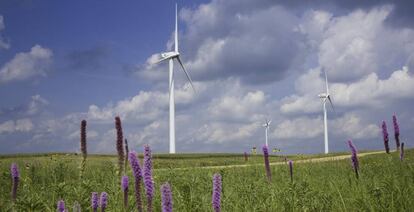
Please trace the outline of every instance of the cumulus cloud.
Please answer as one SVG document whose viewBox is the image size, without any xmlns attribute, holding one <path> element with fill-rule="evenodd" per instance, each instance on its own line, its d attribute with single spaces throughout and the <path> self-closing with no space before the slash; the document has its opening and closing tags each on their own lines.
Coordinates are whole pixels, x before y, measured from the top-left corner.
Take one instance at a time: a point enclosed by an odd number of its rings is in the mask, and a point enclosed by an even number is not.
<svg viewBox="0 0 414 212">
<path fill-rule="evenodd" d="M 324 78 L 321 71 L 323 67 L 327 70 L 333 99 L 340 113 L 329 117 L 330 135 L 334 138 L 374 139 L 378 134 L 378 127 L 365 117 L 353 112 L 356 108 L 363 111 L 370 107 L 384 105 L 402 99 L 412 98 L 413 77 L 408 64 L 396 72 L 394 67 L 402 67 L 410 56 L 410 29 L 392 29 L 384 23 L 393 9 L 389 6 L 376 7 L 368 10 L 359 9 L 339 16 L 329 11 L 311 9 L 298 16 L 282 7 L 270 3 L 266 6 L 252 6 L 253 10 L 245 10 L 246 1 L 237 6 L 234 2 L 214 1 L 200 6 L 194 10 L 186 9 L 181 11 L 180 16 L 187 26 L 186 31 L 181 34 L 183 59 L 196 82 L 196 87 L 203 87 L 195 96 L 178 85 L 177 98 L 176 129 L 177 141 L 193 146 L 240 144 L 260 144 L 265 137 L 260 123 L 266 118 L 273 118 L 273 123 L 271 137 L 281 141 L 294 140 L 298 141 L 323 139 L 323 118 L 315 113 L 322 113 L 322 103 L 317 95 L 325 90 Z M 95 105 L 89 106 L 88 117 L 92 119 L 113 121 L 114 115 L 119 115 L 130 124 L 129 120 L 139 124 L 139 130 L 133 130 L 127 134 L 135 144 L 151 143 L 167 147 L 168 133 L 168 92 L 142 91 L 138 95 L 103 107 Z M 304 65 L 308 71 L 304 73 L 296 72 L 299 77 L 295 78 L 294 89 L 289 96 L 281 95 L 274 91 L 278 85 L 276 81 L 283 78 L 283 74 L 294 69 L 301 69 L 295 62 L 303 61 L 303 56 L 307 57 Z M 145 79 L 167 81 L 166 67 L 153 65 L 159 58 L 158 53 L 148 57 L 147 62 L 138 74 Z M 401 41 L 394 41 L 389 44 L 384 44 L 384 40 L 396 35 Z M 277 68 L 267 72 L 264 67 L 278 67 L 273 62 L 278 65 L 289 64 L 284 68 Z M 354 71 L 336 68 L 346 66 Z M 263 82 L 271 82 L 269 87 L 263 86 Z M 263 19 L 271 19 L 261 25 Z M 272 62 L 266 64 L 263 58 Z M 280 20 L 287 20 L 285 25 Z M 384 55 L 391 57 L 384 60 Z M 394 46 L 405 46 L 399 49 Z M 400 43 L 405 42 L 407 47 Z"/>
<path fill-rule="evenodd" d="M 335 81 L 350 81 L 355 80 L 374 72 L 387 71 L 392 68 L 405 62 L 402 58 L 406 58 L 413 54 L 414 46 L 414 41 L 412 38 L 414 35 L 414 30 L 410 29 L 398 29 L 392 28 L 386 25 L 385 21 L 394 8 L 390 6 L 375 7 L 369 11 L 357 10 L 347 15 L 338 17 L 330 18 L 332 14 L 317 12 L 313 14 L 314 23 L 321 23 L 322 26 L 319 35 L 322 39 L 319 44 L 318 55 L 319 65 L 327 70 L 331 79 Z M 318 33 L 314 33 L 315 28 L 310 28 L 313 30 L 308 31 L 311 36 Z"/>
<path fill-rule="evenodd" d="M 250 121 L 254 121 L 256 117 L 254 116 L 258 113 L 261 113 L 261 109 L 264 107 L 265 101 L 265 96 L 263 91 L 256 91 L 252 92 L 248 92 L 246 95 L 237 97 L 235 96 L 222 96 L 221 98 L 213 99 L 210 104 L 207 110 L 211 115 L 217 119 L 224 120 Z"/>
<path fill-rule="evenodd" d="M 38 94 L 33 96 L 32 95 L 30 103 L 28 105 L 27 112 L 25 112 L 29 115 L 33 115 L 39 113 L 45 106 L 49 104 L 49 102 L 45 99 L 43 98 Z"/>
<path fill-rule="evenodd" d="M 24 119 L 12 120 L 7 121 L 0 124 L 0 134 L 8 133 L 25 132 L 25 133 L 28 132 L 32 131 L 33 127 L 33 123 L 32 123 L 31 119 L 25 118 Z"/>
<path fill-rule="evenodd" d="M 27 79 L 38 76 L 46 76 L 49 66 L 51 63 L 53 54 L 51 50 L 43 47 L 39 45 L 34 45 L 29 52 L 25 52 L 16 54 L 14 58 L 5 64 L 0 70 L 0 82 L 3 83 L 14 81 L 26 80 Z"/>
<path fill-rule="evenodd" d="M 314 119 L 306 117 L 302 117 L 291 120 L 286 120 L 278 124 L 277 125 L 271 134 L 272 137 L 283 139 L 299 138 L 303 139 L 308 138 L 314 138 L 321 135 L 323 132 L 323 122 L 321 117 L 315 118 Z"/>
<path fill-rule="evenodd" d="M 33 117 L 34 116 L 38 116 L 42 114 L 44 112 L 46 112 L 46 107 L 49 103 L 49 102 L 38 94 L 31 96 L 31 100 L 28 102 L 14 107 L 8 108 L 1 108 L 0 111 L 0 115 L 2 115 L 2 117 L 5 117 L 10 119 L 14 119 L 29 116 Z"/>
<path fill-rule="evenodd" d="M 242 124 L 227 124 L 219 122 L 204 125 L 197 130 L 197 140 L 200 142 L 217 144 L 218 143 L 239 143 L 243 141 L 249 140 L 256 132 L 259 128 L 260 124 L 258 123 Z"/>
<path fill-rule="evenodd" d="M 379 125 L 364 122 L 361 118 L 354 114 L 350 113 L 348 113 L 342 117 L 335 119 L 332 124 L 332 128 L 334 133 L 346 139 L 371 139 L 379 137 L 380 129 Z"/>
<path fill-rule="evenodd" d="M 181 52 L 186 66 L 192 75 L 194 80 L 200 81 L 220 79 L 231 77 L 236 77 L 247 83 L 253 84 L 277 81 L 283 79 L 289 70 L 295 70 L 303 59 L 302 50 L 302 35 L 295 27 L 299 20 L 297 17 L 279 5 L 270 5 L 266 7 L 261 4 L 252 4 L 247 1 L 214 1 L 208 4 L 202 4 L 196 10 L 184 9 L 180 12 L 180 16 L 186 24 L 186 31 L 181 35 L 182 45 Z M 154 67 L 150 64 L 159 56 L 153 55 L 147 59 L 147 64 L 137 72 L 139 76 L 151 79 L 161 79 L 161 71 L 154 71 Z"/>
<path fill-rule="evenodd" d="M 306 146 L 315 151 L 314 145 L 323 140 L 322 101 L 316 96 L 325 90 L 322 68 L 327 70 L 330 83 L 330 89 L 338 114 L 329 112 L 330 139 L 333 151 L 339 151 L 341 147 L 338 142 L 348 139 L 373 140 L 380 136 L 376 122 L 394 111 L 393 105 L 401 107 L 401 123 L 413 123 L 410 109 L 402 107 L 402 101 L 413 102 L 414 77 L 411 71 L 414 63 L 413 29 L 394 27 L 387 23 L 397 7 L 374 4 L 358 6 L 353 0 L 354 7 L 336 8 L 334 2 L 328 6 L 320 6 L 327 1 L 317 1 L 309 7 L 298 1 L 286 1 L 214 0 L 193 8 L 185 8 L 180 11 L 180 30 L 180 48 L 183 61 L 195 81 L 196 94 L 184 83 L 184 74 L 176 67 L 176 137 L 178 151 L 234 151 L 241 152 L 264 143 L 264 130 L 261 125 L 265 118 L 272 118 L 271 143 L 293 153 L 302 152 Z M 132 146 L 151 144 L 156 152 L 168 151 L 168 71 L 166 63 L 155 66 L 154 62 L 159 59 L 159 54 L 148 55 L 146 63 L 139 66 L 138 76 L 148 84 L 145 90 L 119 101 L 102 104 L 91 104 L 83 112 L 70 114 L 60 118 L 44 119 L 36 122 L 32 142 L 48 141 L 47 146 L 77 150 L 78 146 L 72 142 L 78 139 L 80 119 L 88 119 L 88 131 L 95 142 L 91 142 L 91 152 L 114 152 L 115 133 L 113 123 L 114 116 L 121 116 L 125 136 Z M 72 58 L 80 68 L 89 68 L 81 64 L 100 52 L 88 51 L 76 53 L 83 58 Z M 38 114 L 39 106 L 48 104 L 39 97 L 33 96 L 32 113 Z M 16 121 L 2 123 L 5 129 L 15 129 Z M 173 43 L 171 39 L 167 43 L 167 49 L 171 49 Z M 411 128 L 410 124 L 400 124 L 404 133 L 403 127 Z M 163 52 L 161 48 L 153 52 Z M 102 60 L 99 56 L 97 65 Z M 376 146 L 365 141 L 370 146 Z"/>
<path fill-rule="evenodd" d="M 162 113 L 164 113 L 164 109 L 168 107 L 168 93 L 164 93 L 157 91 L 140 91 L 139 95 L 117 102 L 114 106 L 110 105 L 101 108 L 95 105 L 89 106 L 88 115 L 88 119 L 102 121 L 112 121 L 115 116 L 120 116 L 124 120 L 152 120 L 157 118 Z"/>
<path fill-rule="evenodd" d="M 196 87 L 198 87 L 196 94 L 190 88 L 178 87 L 176 91 L 176 127 L 177 143 L 193 145 L 198 144 L 206 145 L 220 143 L 233 142 L 238 143 L 244 140 L 252 138 L 260 127 L 260 121 L 265 120 L 264 111 L 266 107 L 266 94 L 262 91 L 242 88 L 240 82 L 235 79 L 230 80 L 209 82 L 197 82 Z M 86 115 L 88 120 L 94 123 L 112 125 L 114 116 L 119 115 L 125 125 L 125 135 L 132 145 L 140 145 L 146 143 L 153 145 L 159 145 L 158 150 L 165 150 L 168 145 L 168 92 L 152 91 L 142 91 L 135 96 L 103 107 L 91 105 Z M 100 137 L 104 134 L 111 135 L 110 130 L 99 134 L 100 140 L 107 138 Z M 112 148 L 109 145 L 106 151 L 112 152 Z M 100 150 L 106 149 L 103 146 Z"/>
<path fill-rule="evenodd" d="M 322 116 L 320 116 L 313 118 L 307 116 L 304 116 L 297 118 L 289 120 L 290 119 L 285 120 L 277 125 L 271 134 L 272 137 L 280 139 L 311 139 L 323 136 L 324 131 L 323 126 L 323 121 Z M 341 117 L 333 119 L 328 121 L 328 128 L 331 135 L 339 136 L 345 139 L 351 138 L 354 139 L 371 139 L 377 137 L 379 133 L 379 128 L 377 125 L 369 123 L 364 123 L 361 118 L 354 114 L 350 113 Z"/>
<path fill-rule="evenodd" d="M 388 79 L 380 79 L 376 73 L 372 73 L 365 77 L 353 83 L 330 83 L 330 92 L 336 105 L 341 108 L 351 108 L 359 106 L 374 107 L 384 107 L 396 100 L 403 99 L 413 99 L 414 95 L 413 91 L 414 87 L 414 75 L 410 73 L 408 67 L 404 66 L 401 70 L 394 71 Z M 293 95 L 284 99 L 283 103 L 280 108 L 283 113 L 296 113 L 300 112 L 311 113 L 321 111 L 321 102 L 317 96 L 318 90 L 321 94 L 324 91 L 323 84 L 324 79 L 316 74 L 318 70 L 310 70 L 308 74 L 302 76 L 299 81 L 305 80 L 309 82 L 310 85 L 305 86 L 315 88 L 307 93 L 306 94 L 300 85 L 297 89 L 304 95 Z"/>
</svg>

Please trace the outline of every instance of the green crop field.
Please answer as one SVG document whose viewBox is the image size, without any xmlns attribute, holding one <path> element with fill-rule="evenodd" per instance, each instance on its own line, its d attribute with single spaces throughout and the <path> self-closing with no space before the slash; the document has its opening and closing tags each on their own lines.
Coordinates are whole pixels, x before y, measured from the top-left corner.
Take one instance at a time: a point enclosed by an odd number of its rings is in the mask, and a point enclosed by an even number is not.
<svg viewBox="0 0 414 212">
<path fill-rule="evenodd" d="M 222 177 L 222 211 L 411 211 L 414 207 L 412 199 L 414 195 L 414 149 L 408 149 L 405 155 L 404 161 L 400 161 L 397 151 L 390 154 L 380 153 L 359 157 L 360 167 L 360 178 L 356 179 L 349 158 L 342 160 L 330 160 L 322 162 L 298 163 L 305 158 L 323 157 L 323 155 L 288 156 L 294 161 L 293 170 L 293 183 L 290 179 L 288 165 L 284 163 L 284 157 L 270 156 L 270 162 L 283 162 L 271 166 L 272 178 L 271 183 L 267 181 L 262 155 L 251 156 L 246 163 L 242 154 L 197 154 L 153 155 L 155 191 L 154 204 L 154 211 L 161 211 L 160 185 L 168 181 L 172 187 L 174 211 L 212 211 L 212 177 L 214 173 L 220 173 Z M 129 179 L 129 208 L 125 210 L 123 206 L 123 194 L 121 190 L 116 156 L 102 155 L 89 155 L 83 180 L 79 180 L 80 155 L 68 154 L 39 154 L 35 155 L 10 155 L 0 157 L 0 211 L 56 211 L 56 202 L 62 198 L 70 212 L 75 201 L 80 203 L 83 211 L 91 211 L 90 202 L 91 192 L 107 192 L 109 197 L 107 211 L 135 211 L 135 204 L 133 178 L 130 167 L 126 168 Z M 12 185 L 10 166 L 14 161 L 19 167 L 21 176 L 17 193 L 16 204 L 12 203 L 10 195 Z M 230 165 L 244 165 L 249 165 L 244 167 Z M 221 166 L 216 169 L 210 166 Z"/>
</svg>

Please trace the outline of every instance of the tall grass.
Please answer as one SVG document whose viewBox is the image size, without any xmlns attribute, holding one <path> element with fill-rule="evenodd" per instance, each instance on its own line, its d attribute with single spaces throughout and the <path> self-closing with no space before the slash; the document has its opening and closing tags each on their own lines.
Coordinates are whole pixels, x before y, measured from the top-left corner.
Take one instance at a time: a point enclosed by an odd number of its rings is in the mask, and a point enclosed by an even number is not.
<svg viewBox="0 0 414 212">
<path fill-rule="evenodd" d="M 273 174 L 271 183 L 267 183 L 266 176 L 263 166 L 263 156 L 257 156 L 258 165 L 243 167 L 207 169 L 194 167 L 195 154 L 191 159 L 180 159 L 181 165 L 189 169 L 173 169 L 176 160 L 170 160 L 170 164 L 154 155 L 153 160 L 154 167 L 158 167 L 153 170 L 154 190 L 153 211 L 161 211 L 161 195 L 160 186 L 167 181 L 171 187 L 173 207 L 174 211 L 212 211 L 211 176 L 216 173 L 220 173 L 222 180 L 221 207 L 222 211 L 411 211 L 414 207 L 412 196 L 414 192 L 414 149 L 405 149 L 404 163 L 401 163 L 397 152 L 359 157 L 360 177 L 358 181 L 350 168 L 349 160 L 331 161 L 316 163 L 298 163 L 299 159 L 295 159 L 294 182 L 289 181 L 289 171 L 285 164 L 269 166 Z M 108 193 L 108 199 L 106 211 L 123 211 L 123 192 L 120 188 L 117 157 L 97 157 L 89 156 L 84 176 L 85 181 L 85 194 L 74 192 L 78 183 L 78 166 L 79 162 L 68 156 L 60 155 L 51 157 L 36 157 L 4 158 L 0 160 L 0 205 L 1 211 L 11 211 L 12 203 L 10 196 L 11 181 L 10 176 L 10 165 L 13 160 L 21 167 L 19 188 L 15 206 L 17 211 L 56 211 L 56 203 L 63 198 L 67 206 L 72 206 L 77 200 L 84 211 L 91 211 L 91 192 L 96 191 L 100 193 L 104 191 Z M 127 211 L 136 211 L 135 198 L 131 191 L 129 198 L 130 205 Z M 238 160 L 235 164 L 245 164 L 243 154 L 234 157 L 229 161 Z M 221 162 L 222 158 L 211 157 L 209 160 Z M 133 180 L 132 173 L 128 168 L 127 175 Z M 199 161 L 204 161 L 206 157 L 200 156 Z M 30 163 L 29 167 L 24 165 Z M 173 157 L 183 157 L 178 155 Z"/>
</svg>

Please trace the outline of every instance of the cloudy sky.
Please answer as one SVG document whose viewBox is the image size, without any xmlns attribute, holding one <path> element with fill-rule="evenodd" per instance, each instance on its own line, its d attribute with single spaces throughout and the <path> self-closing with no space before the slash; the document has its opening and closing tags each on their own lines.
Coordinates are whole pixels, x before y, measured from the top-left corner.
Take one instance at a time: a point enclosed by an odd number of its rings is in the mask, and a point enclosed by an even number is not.
<svg viewBox="0 0 414 212">
<path fill-rule="evenodd" d="M 324 91 L 323 68 L 327 71 L 331 91 L 336 111 L 328 111 L 330 146 L 331 151 L 347 151 L 346 140 L 351 138 L 360 149 L 383 149 L 383 144 L 379 125 L 385 119 L 392 135 L 392 114 L 396 114 L 400 122 L 401 138 L 410 147 L 414 146 L 414 23 L 414 4 L 409 1 L 337 1 L 319 0 L 311 2 L 262 0 L 258 1 L 244 0 L 179 1 L 179 36 L 182 59 L 194 82 L 196 93 L 191 90 L 182 72 L 176 66 L 176 118 L 177 152 L 248 152 L 252 146 L 262 147 L 264 140 L 264 128 L 260 126 L 266 118 L 273 119 L 270 131 L 270 146 L 279 148 L 285 153 L 323 153 L 323 122 L 322 103 L 317 95 Z M 101 153 L 115 153 L 114 116 L 121 116 L 125 135 L 133 149 L 140 149 L 143 144 L 149 143 L 156 152 L 168 152 L 168 70 L 166 64 L 151 65 L 158 53 L 169 50 L 173 47 L 175 1 L 130 0 L 121 2 L 108 0 L 80 1 L 0 0 L 0 130 L 0 153 L 65 151 L 76 152 L 79 148 L 79 129 L 82 118 L 88 121 L 88 152 Z M 396 146 L 391 138 L 391 147 Z"/>
</svg>

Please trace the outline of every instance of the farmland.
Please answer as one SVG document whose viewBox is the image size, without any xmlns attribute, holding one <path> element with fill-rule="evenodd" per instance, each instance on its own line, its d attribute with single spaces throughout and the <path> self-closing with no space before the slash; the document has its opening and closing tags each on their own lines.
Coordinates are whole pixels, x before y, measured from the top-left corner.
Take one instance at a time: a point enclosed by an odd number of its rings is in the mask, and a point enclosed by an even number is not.
<svg viewBox="0 0 414 212">
<path fill-rule="evenodd" d="M 414 193 L 414 149 L 408 149 L 404 161 L 399 161 L 398 152 L 374 154 L 360 157 L 360 178 L 357 180 L 348 159 L 340 160 L 329 160 L 322 162 L 298 163 L 306 158 L 321 157 L 321 155 L 311 156 L 294 156 L 288 158 L 294 160 L 293 182 L 290 181 L 288 168 L 283 157 L 271 156 L 270 163 L 283 162 L 271 166 L 272 178 L 271 183 L 267 182 L 261 155 L 251 156 L 246 163 L 242 154 L 199 154 L 153 155 L 155 191 L 154 204 L 154 211 L 161 211 L 160 186 L 163 182 L 169 182 L 172 188 L 174 211 L 212 211 L 211 202 L 212 177 L 214 173 L 220 173 L 222 177 L 222 211 L 339 211 L 382 211 L 386 210 L 407 211 L 414 208 L 411 198 Z M 106 191 L 109 196 L 107 211 L 124 211 L 116 157 L 107 155 L 89 155 L 83 180 L 79 181 L 79 165 L 82 157 L 72 154 L 39 154 L 28 155 L 3 156 L 0 160 L 0 207 L 2 211 L 10 210 L 13 206 L 10 197 L 11 184 L 10 175 L 10 164 L 15 161 L 20 169 L 21 178 L 15 207 L 17 211 L 55 211 L 57 200 L 64 199 L 67 207 L 71 209 L 75 201 L 79 202 L 84 211 L 90 211 L 90 194 L 94 191 L 100 192 Z M 129 195 L 130 206 L 126 211 L 131 211 L 135 208 L 132 188 Z M 128 165 L 127 174 L 133 183 L 131 170 Z M 234 166 L 241 164 L 248 164 L 246 167 Z M 210 167 L 220 165 L 220 168 Z"/>
</svg>

